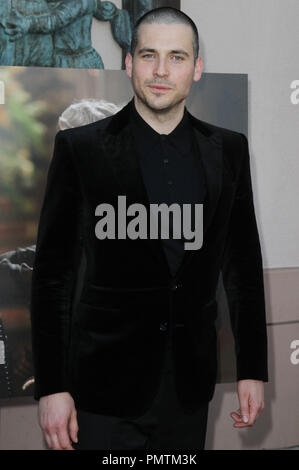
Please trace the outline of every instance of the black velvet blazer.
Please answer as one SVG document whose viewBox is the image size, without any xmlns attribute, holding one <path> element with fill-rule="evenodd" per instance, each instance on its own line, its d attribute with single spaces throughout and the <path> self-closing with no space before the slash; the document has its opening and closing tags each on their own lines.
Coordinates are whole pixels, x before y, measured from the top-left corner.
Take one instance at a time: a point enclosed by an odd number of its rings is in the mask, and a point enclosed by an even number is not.
<svg viewBox="0 0 299 470">
<path fill-rule="evenodd" d="M 207 187 L 203 205 L 203 246 L 198 250 L 186 250 L 176 276 L 171 275 L 160 239 L 98 239 L 94 228 L 99 218 L 95 213 L 96 205 L 109 202 L 117 210 L 118 195 L 126 195 L 126 204 L 141 203 L 149 210 L 149 204 L 131 131 L 127 105 L 115 115 L 87 125 L 58 132 L 55 139 L 54 153 L 49 169 L 45 195 L 40 217 L 32 281 L 31 304 L 32 337 L 35 374 L 35 399 L 55 392 L 70 391 L 77 407 L 97 413 L 122 416 L 140 415 L 150 407 L 158 388 L 166 337 L 162 324 L 180 325 L 173 329 L 173 347 L 177 393 L 183 407 L 194 411 L 202 402 L 213 399 L 217 368 L 217 343 L 215 321 L 217 314 L 216 289 L 221 270 L 227 296 L 236 351 L 237 379 L 254 379 L 267 381 L 267 344 L 262 259 L 253 201 L 248 143 L 245 135 L 209 124 L 190 115 Z M 79 302 L 74 305 L 74 291 L 82 252 L 87 261 Z"/>
</svg>

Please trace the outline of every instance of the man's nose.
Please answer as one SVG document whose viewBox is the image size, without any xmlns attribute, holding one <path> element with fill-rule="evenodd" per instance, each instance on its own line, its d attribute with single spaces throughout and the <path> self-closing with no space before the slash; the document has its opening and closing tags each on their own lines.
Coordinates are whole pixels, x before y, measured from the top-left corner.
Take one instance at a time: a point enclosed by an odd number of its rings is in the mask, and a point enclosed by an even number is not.
<svg viewBox="0 0 299 470">
<path fill-rule="evenodd" d="M 158 76 L 163 76 L 168 75 L 169 71 L 168 72 L 167 61 L 163 59 L 157 59 L 154 70 L 154 74 Z"/>
</svg>

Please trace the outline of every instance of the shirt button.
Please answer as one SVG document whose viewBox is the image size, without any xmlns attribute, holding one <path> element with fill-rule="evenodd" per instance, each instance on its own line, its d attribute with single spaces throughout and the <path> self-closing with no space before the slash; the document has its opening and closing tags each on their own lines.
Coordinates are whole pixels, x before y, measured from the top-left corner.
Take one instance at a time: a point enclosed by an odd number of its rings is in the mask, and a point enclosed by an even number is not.
<svg viewBox="0 0 299 470">
<path fill-rule="evenodd" d="M 168 183 L 170 185 L 172 185 L 173 181 L 172 183 L 172 180 L 169 180 Z"/>
<path fill-rule="evenodd" d="M 182 287 L 182 284 L 178 283 L 179 284 L 176 284 L 172 286 L 172 290 L 176 290 Z"/>
<path fill-rule="evenodd" d="M 160 331 L 165 331 L 167 330 L 168 322 L 166 321 L 161 323 L 160 324 Z"/>
<path fill-rule="evenodd" d="M 163 163 L 168 163 L 170 161 L 167 159 L 162 160 L 165 162 Z"/>
</svg>

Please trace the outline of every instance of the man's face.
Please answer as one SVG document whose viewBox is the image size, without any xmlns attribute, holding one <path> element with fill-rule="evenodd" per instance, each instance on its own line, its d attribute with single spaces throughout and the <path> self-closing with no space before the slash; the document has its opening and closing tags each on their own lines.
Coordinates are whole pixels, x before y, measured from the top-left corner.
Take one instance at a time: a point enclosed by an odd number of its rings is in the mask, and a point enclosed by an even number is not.
<svg viewBox="0 0 299 470">
<path fill-rule="evenodd" d="M 137 99 L 144 105 L 152 111 L 160 113 L 169 111 L 179 104 L 184 102 L 189 93 L 193 81 L 199 81 L 202 71 L 202 59 L 199 57 L 194 65 L 194 57 L 192 40 L 193 38 L 192 28 L 188 25 L 182 24 L 144 24 L 140 26 L 139 33 L 138 42 L 133 59 L 129 52 L 126 57 L 126 70 L 128 77 L 132 79 L 132 85 Z"/>
</svg>

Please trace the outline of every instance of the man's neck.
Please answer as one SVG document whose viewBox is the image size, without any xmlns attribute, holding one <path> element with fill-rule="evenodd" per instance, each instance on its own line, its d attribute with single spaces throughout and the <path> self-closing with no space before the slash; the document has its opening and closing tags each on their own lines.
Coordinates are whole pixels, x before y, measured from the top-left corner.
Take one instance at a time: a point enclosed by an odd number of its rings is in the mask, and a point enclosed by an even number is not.
<svg viewBox="0 0 299 470">
<path fill-rule="evenodd" d="M 185 101 L 182 102 L 168 112 L 164 113 L 159 113 L 153 111 L 147 107 L 142 103 L 138 99 L 135 94 L 134 99 L 135 107 L 137 111 L 144 120 L 149 125 L 157 132 L 161 134 L 168 134 L 172 132 L 177 126 L 183 117 L 184 111 Z"/>
</svg>

